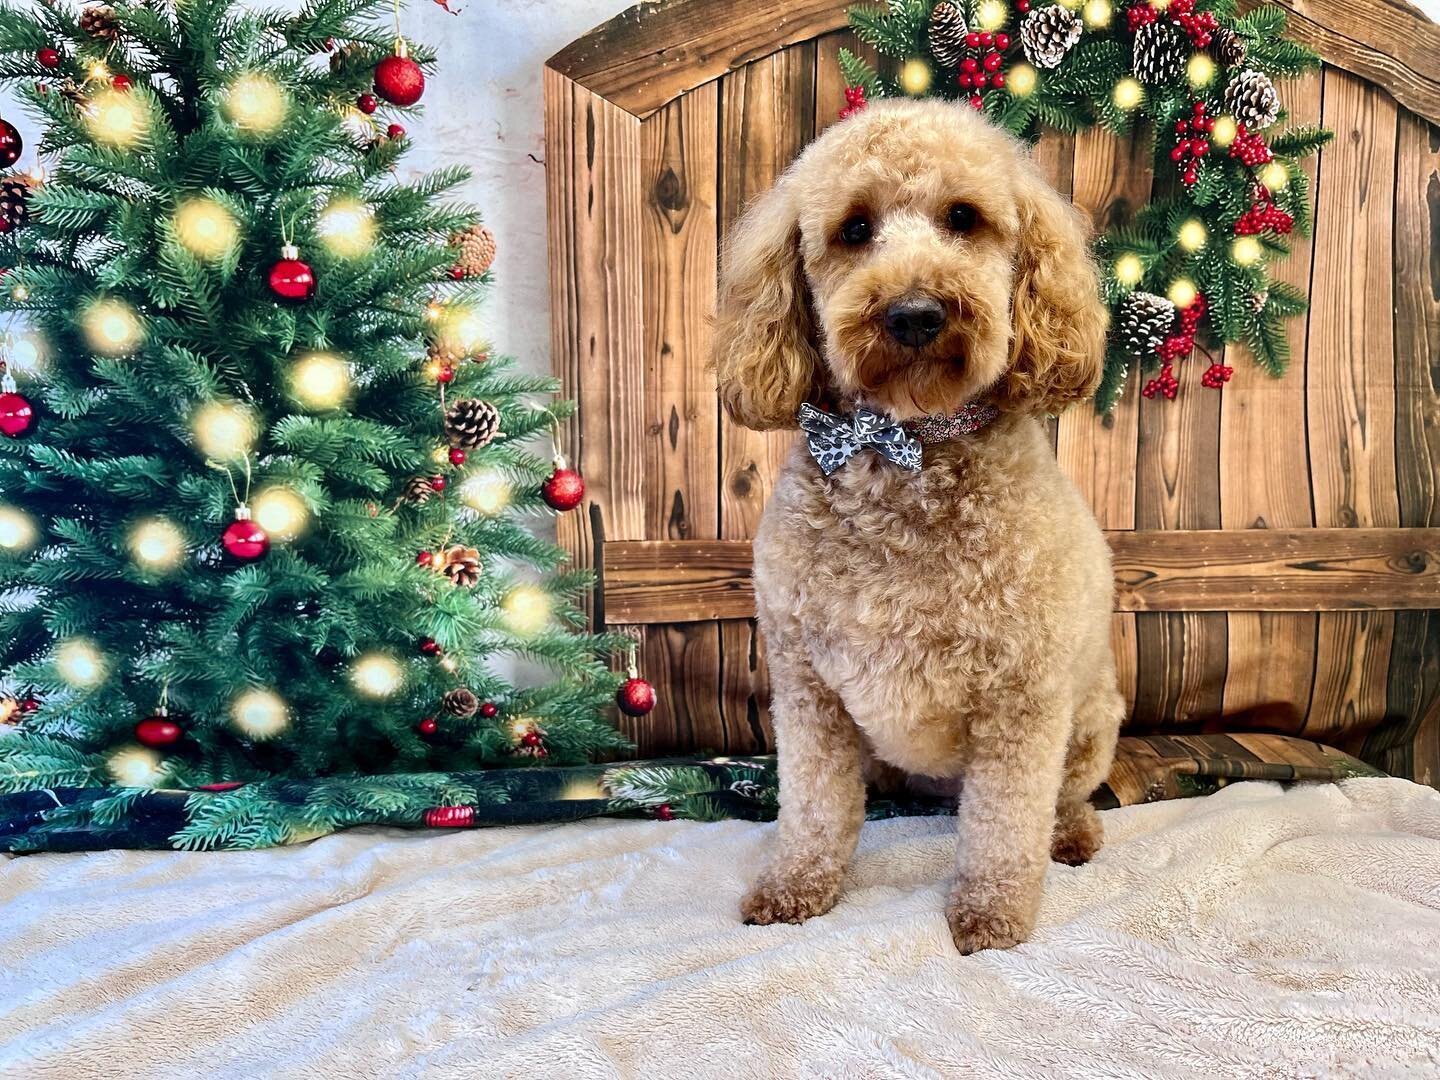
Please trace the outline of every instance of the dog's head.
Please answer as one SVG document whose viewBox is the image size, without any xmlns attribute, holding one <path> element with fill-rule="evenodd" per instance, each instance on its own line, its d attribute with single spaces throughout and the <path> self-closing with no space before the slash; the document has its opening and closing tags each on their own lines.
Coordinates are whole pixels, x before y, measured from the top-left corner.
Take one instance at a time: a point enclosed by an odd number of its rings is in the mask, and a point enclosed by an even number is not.
<svg viewBox="0 0 1440 1080">
<path fill-rule="evenodd" d="M 1106 320 L 1082 217 L 1045 182 L 1021 145 L 966 105 L 934 101 L 878 102 L 833 127 L 807 148 L 773 188 L 750 205 L 726 245 L 713 350 L 721 398 L 736 421 L 756 430 L 793 426 L 800 403 L 827 395 L 866 404 L 899 419 L 955 411 L 968 401 L 986 398 L 1005 410 L 1051 413 L 1092 394 L 1100 376 Z"/>
</svg>

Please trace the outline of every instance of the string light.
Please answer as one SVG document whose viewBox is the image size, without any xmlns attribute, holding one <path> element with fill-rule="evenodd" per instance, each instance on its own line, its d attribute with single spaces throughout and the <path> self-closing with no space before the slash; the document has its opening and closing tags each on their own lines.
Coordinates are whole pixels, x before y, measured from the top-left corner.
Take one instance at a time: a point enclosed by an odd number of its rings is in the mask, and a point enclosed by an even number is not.
<svg viewBox="0 0 1440 1080">
<path fill-rule="evenodd" d="M 132 145 L 141 138 L 146 128 L 146 115 L 137 95 L 107 90 L 94 96 L 84 109 L 86 124 L 92 135 L 99 141 L 122 147 Z"/>
<path fill-rule="evenodd" d="M 138 746 L 127 746 L 118 750 L 107 759 L 107 768 L 117 785 L 124 787 L 140 787 L 149 788 L 158 786 L 165 778 L 161 757 L 154 751 Z"/>
<path fill-rule="evenodd" d="M 356 142 L 362 142 L 370 139 L 374 134 L 376 126 L 370 117 L 354 106 L 350 106 L 341 113 L 340 122 L 342 127 Z"/>
<path fill-rule="evenodd" d="M 259 434 L 253 414 L 241 406 L 224 402 L 211 402 L 197 410 L 192 419 L 192 430 L 198 447 L 207 457 L 222 461 L 243 458 L 250 450 Z"/>
<path fill-rule="evenodd" d="M 504 599 L 502 607 L 507 624 L 514 633 L 527 636 L 537 633 L 547 625 L 552 611 L 552 601 L 549 595 L 537 587 L 524 585 L 515 587 Z"/>
<path fill-rule="evenodd" d="M 1139 284 L 1144 275 L 1144 265 L 1139 256 L 1132 253 L 1127 253 L 1116 260 L 1113 269 L 1116 281 L 1123 286 L 1132 288 Z"/>
<path fill-rule="evenodd" d="M 77 688 L 89 688 L 97 685 L 105 679 L 106 669 L 103 657 L 89 641 L 82 639 L 70 639 L 61 644 L 55 654 L 57 672 L 66 683 Z"/>
<path fill-rule="evenodd" d="M 298 493 L 287 487 L 276 486 L 267 488 L 256 495 L 250 502 L 252 518 L 275 540 L 292 540 L 302 532 L 309 519 L 308 507 Z"/>
<path fill-rule="evenodd" d="M 1208 238 L 1208 232 L 1203 222 L 1198 219 L 1190 219 L 1183 224 L 1178 231 L 1177 237 L 1180 247 L 1187 252 L 1193 253 L 1205 248 Z"/>
<path fill-rule="evenodd" d="M 172 522 L 163 518 L 155 518 L 139 523 L 129 535 L 129 548 L 134 559 L 146 569 L 154 571 L 168 571 L 177 567 L 185 554 L 185 541 L 182 533 Z"/>
<path fill-rule="evenodd" d="M 1094 30 L 1108 26 L 1113 16 L 1113 9 L 1108 0 L 1088 0 L 1083 7 L 1083 17 L 1086 24 Z"/>
<path fill-rule="evenodd" d="M 1215 62 L 1207 53 L 1197 52 L 1190 59 L 1187 64 L 1187 78 L 1191 85 L 1197 89 L 1209 86 L 1214 80 L 1217 70 Z"/>
<path fill-rule="evenodd" d="M 133 309 L 123 301 L 114 298 L 99 300 L 91 304 L 81 317 L 81 327 L 92 350 L 102 355 L 113 357 L 120 357 L 133 352 L 143 339 L 143 326 Z"/>
<path fill-rule="evenodd" d="M 374 218 L 370 207 L 355 199 L 343 198 L 331 202 L 318 216 L 316 228 L 317 234 L 329 251 L 340 257 L 351 258 L 365 254 L 372 247 L 375 234 Z"/>
<path fill-rule="evenodd" d="M 400 689 L 404 681 L 404 671 L 400 664 L 391 656 L 381 653 L 366 655 L 355 662 L 351 672 L 351 680 L 358 691 L 369 696 L 380 698 L 392 696 Z"/>
<path fill-rule="evenodd" d="M 341 405 L 349 394 L 351 384 L 349 366 L 340 358 L 330 353 L 311 353 L 301 358 L 292 369 L 290 381 L 292 393 L 301 404 L 310 409 L 321 410 L 333 409 Z"/>
<path fill-rule="evenodd" d="M 1264 255 L 1264 248 L 1258 239 L 1253 236 L 1243 236 L 1236 239 L 1232 246 L 1232 259 L 1239 266 L 1252 266 L 1261 260 Z"/>
<path fill-rule="evenodd" d="M 270 690 L 253 689 L 237 697 L 232 706 L 232 723 L 243 733 L 254 739 L 264 740 L 279 734 L 289 723 L 289 711 L 284 701 Z"/>
<path fill-rule="evenodd" d="M 1129 111 L 1139 107 L 1145 100 L 1145 91 L 1143 86 L 1136 78 L 1126 77 L 1117 82 L 1113 92 L 1112 99 L 1115 105 L 1122 110 Z"/>
<path fill-rule="evenodd" d="M 1216 146 L 1222 148 L 1227 148 L 1231 146 L 1238 133 L 1238 125 L 1234 117 L 1229 115 L 1222 115 L 1214 118 L 1214 125 L 1209 134 L 1211 142 Z"/>
<path fill-rule="evenodd" d="M 1285 165 L 1278 161 L 1272 161 L 1261 169 L 1258 175 L 1261 183 L 1272 192 L 1282 190 L 1288 186 L 1290 178 L 1288 170 Z"/>
<path fill-rule="evenodd" d="M 22 283 L 17 283 L 11 291 L 11 295 L 14 300 L 21 302 L 28 300 L 30 295 L 28 288 Z"/>
<path fill-rule="evenodd" d="M 111 74 L 106 64 L 100 61 L 95 61 L 88 70 L 90 79 L 98 81 L 110 82 Z"/>
<path fill-rule="evenodd" d="M 1198 296 L 1198 289 L 1193 281 L 1186 278 L 1179 278 L 1172 282 L 1167 294 L 1168 299 L 1179 308 L 1183 310 L 1194 304 Z"/>
<path fill-rule="evenodd" d="M 240 77 L 231 84 L 224 101 L 224 110 L 233 123 L 242 130 L 257 135 L 269 134 L 278 128 L 284 121 L 288 106 L 286 95 L 280 86 L 266 76 L 252 73 Z"/>
<path fill-rule="evenodd" d="M 231 250 L 238 239 L 239 231 L 236 222 L 227 209 L 213 199 L 201 197 L 188 200 L 177 209 L 172 222 L 179 242 L 202 260 L 219 258 Z"/>
<path fill-rule="evenodd" d="M 1009 18 L 1009 8 L 1002 0 L 983 0 L 976 9 L 977 23 L 983 31 L 995 31 L 1001 29 Z"/>
<path fill-rule="evenodd" d="M 510 503 L 510 485 L 504 475 L 494 469 L 476 469 L 465 481 L 458 490 L 462 501 L 482 514 L 489 516 L 493 516 L 499 513 Z"/>
<path fill-rule="evenodd" d="M 465 306 L 452 306 L 445 309 L 440 316 L 441 325 L 437 337 L 442 352 L 458 356 L 476 355 L 485 351 L 486 341 L 482 319 L 475 309 Z"/>
<path fill-rule="evenodd" d="M 25 372 L 32 372 L 38 369 L 43 362 L 45 351 L 42 341 L 34 332 L 29 332 L 10 342 L 9 361 L 14 370 Z"/>
<path fill-rule="evenodd" d="M 22 553 L 33 547 L 38 538 L 38 532 L 30 516 L 13 507 L 0 506 L 0 547 L 11 552 Z"/>
<path fill-rule="evenodd" d="M 1038 72 L 1031 64 L 1021 62 L 1014 65 L 1007 74 L 1007 80 L 1006 84 L 1011 93 L 1019 97 L 1026 97 L 1033 93 L 1038 83 Z"/>
<path fill-rule="evenodd" d="M 916 59 L 906 60 L 899 71 L 899 82 L 903 91 L 912 96 L 919 96 L 925 94 L 932 84 L 933 78 L 933 73 L 929 65 L 922 60 Z"/>
</svg>

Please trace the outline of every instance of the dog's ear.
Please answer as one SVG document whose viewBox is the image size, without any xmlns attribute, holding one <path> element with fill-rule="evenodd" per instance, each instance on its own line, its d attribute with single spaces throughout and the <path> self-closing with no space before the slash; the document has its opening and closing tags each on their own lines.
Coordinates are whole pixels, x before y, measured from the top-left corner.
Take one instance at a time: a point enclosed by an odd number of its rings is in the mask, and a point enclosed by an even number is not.
<svg viewBox="0 0 1440 1080">
<path fill-rule="evenodd" d="M 1101 378 L 1108 313 L 1100 298 L 1097 273 L 1089 251 L 1089 222 L 1032 170 L 1028 169 L 1019 190 L 1021 238 L 1012 308 L 1013 332 L 1009 369 L 996 386 L 995 401 L 1003 408 L 1053 414 L 1093 394 Z"/>
<path fill-rule="evenodd" d="M 732 419 L 756 431 L 795 426 L 798 407 L 816 391 L 820 360 L 815 342 L 816 326 L 801 260 L 798 209 L 785 178 L 749 206 L 728 239 L 723 254 L 712 350 L 720 397 Z"/>
</svg>

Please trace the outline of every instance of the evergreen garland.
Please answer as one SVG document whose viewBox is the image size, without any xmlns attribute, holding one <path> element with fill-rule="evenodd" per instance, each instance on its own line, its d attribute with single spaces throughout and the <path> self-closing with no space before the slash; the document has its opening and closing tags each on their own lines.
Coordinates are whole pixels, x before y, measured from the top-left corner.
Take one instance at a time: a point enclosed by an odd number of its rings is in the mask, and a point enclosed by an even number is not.
<svg viewBox="0 0 1440 1080">
<path fill-rule="evenodd" d="M 1262 6 L 1240 17 L 1234 0 L 1142 0 L 1114 7 L 1109 0 L 966 0 L 956 16 L 941 12 L 946 26 L 962 18 L 969 31 L 959 54 L 930 35 L 933 0 L 893 0 L 884 8 L 861 6 L 850 9 L 851 28 L 887 61 L 879 70 L 847 49 L 838 58 L 847 86 L 845 116 L 862 107 L 868 98 L 924 94 L 968 101 L 1003 128 L 1032 142 L 1044 126 L 1073 133 L 1099 125 L 1122 137 L 1146 123 L 1154 130 L 1157 187 L 1170 192 L 1140 209 L 1133 222 L 1106 232 L 1095 244 L 1113 325 L 1096 407 L 1108 413 L 1122 391 L 1132 362 L 1157 373 L 1144 386 L 1144 396 L 1174 398 L 1179 387 L 1174 364 L 1192 354 L 1196 344 L 1242 343 L 1267 373 L 1282 375 L 1290 355 L 1283 321 L 1306 309 L 1302 292 L 1272 279 L 1267 264 L 1290 253 L 1286 237 L 1310 228 L 1309 184 L 1299 161 L 1328 143 L 1332 133 L 1312 126 L 1284 127 L 1285 113 L 1271 81 L 1314 71 L 1319 57 L 1285 36 L 1286 14 L 1280 7 Z M 1134 293 L 1156 294 L 1171 304 L 1171 318 L 1157 345 L 1137 354 L 1126 343 L 1153 339 L 1127 319 L 1126 301 Z M 1213 361 L 1200 377 L 1203 386 L 1219 389 L 1232 370 Z M 1149 330 L 1156 313 L 1145 308 Z"/>
</svg>

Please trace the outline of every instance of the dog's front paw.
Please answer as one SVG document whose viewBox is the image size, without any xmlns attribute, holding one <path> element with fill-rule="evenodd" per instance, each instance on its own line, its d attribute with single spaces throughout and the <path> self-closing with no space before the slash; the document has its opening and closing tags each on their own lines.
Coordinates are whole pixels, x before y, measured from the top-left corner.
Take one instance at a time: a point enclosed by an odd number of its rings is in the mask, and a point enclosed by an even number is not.
<svg viewBox="0 0 1440 1080">
<path fill-rule="evenodd" d="M 1085 864 L 1100 850 L 1104 842 L 1103 824 L 1092 806 L 1086 804 L 1074 812 L 1062 815 L 1058 821 L 1052 838 L 1051 857 L 1054 861 L 1074 866 Z"/>
<path fill-rule="evenodd" d="M 767 875 L 760 879 L 742 901 L 741 912 L 745 922 L 754 925 L 767 925 L 779 922 L 800 923 L 813 916 L 823 914 L 833 907 L 839 896 L 839 881 L 816 877 L 791 875 L 774 877 Z"/>
<path fill-rule="evenodd" d="M 983 950 L 1009 948 L 1026 940 L 1034 928 L 1035 916 L 1005 907 L 979 907 L 967 902 L 962 898 L 952 897 L 946 907 L 946 917 L 954 943 L 961 954 L 966 955 Z"/>
</svg>

